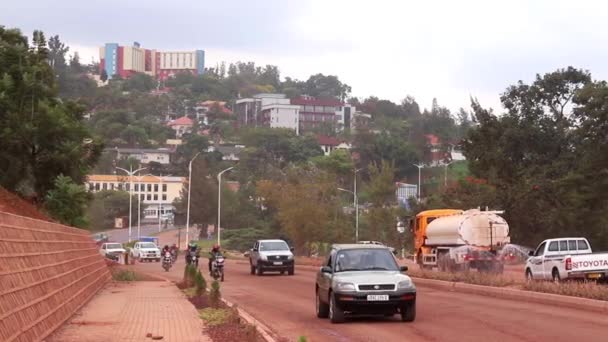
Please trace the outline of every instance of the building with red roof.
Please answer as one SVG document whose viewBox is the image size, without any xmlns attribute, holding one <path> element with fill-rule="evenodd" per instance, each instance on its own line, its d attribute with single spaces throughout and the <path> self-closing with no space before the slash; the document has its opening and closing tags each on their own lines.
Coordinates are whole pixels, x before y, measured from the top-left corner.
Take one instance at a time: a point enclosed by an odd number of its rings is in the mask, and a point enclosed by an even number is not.
<svg viewBox="0 0 608 342">
<path fill-rule="evenodd" d="M 193 120 L 185 116 L 184 116 L 172 121 L 171 121 L 166 125 L 173 129 L 176 133 L 176 138 L 181 138 L 185 133 L 189 133 L 193 130 L 192 129 L 194 123 Z"/>
</svg>

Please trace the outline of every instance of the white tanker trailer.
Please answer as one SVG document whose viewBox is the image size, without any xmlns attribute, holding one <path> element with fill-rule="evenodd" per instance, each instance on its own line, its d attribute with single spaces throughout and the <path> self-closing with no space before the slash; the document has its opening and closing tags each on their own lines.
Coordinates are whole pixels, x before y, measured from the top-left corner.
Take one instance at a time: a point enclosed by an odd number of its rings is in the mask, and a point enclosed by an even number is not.
<svg viewBox="0 0 608 342">
<path fill-rule="evenodd" d="M 438 267 L 442 271 L 452 271 L 474 269 L 491 272 L 502 272 L 503 264 L 499 253 L 503 246 L 510 243 L 509 227 L 505 219 L 500 216 L 501 211 L 482 211 L 478 209 L 462 211 L 451 210 L 451 212 L 429 211 L 418 214 L 416 222 L 419 226 L 414 232 L 417 242 L 417 262 L 424 268 Z"/>
</svg>

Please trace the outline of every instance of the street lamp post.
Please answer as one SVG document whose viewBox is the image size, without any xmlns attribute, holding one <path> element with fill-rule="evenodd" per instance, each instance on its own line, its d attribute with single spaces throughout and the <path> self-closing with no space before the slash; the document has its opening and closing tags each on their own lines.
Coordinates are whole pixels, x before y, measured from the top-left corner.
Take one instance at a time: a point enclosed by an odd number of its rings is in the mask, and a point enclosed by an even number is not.
<svg viewBox="0 0 608 342">
<path fill-rule="evenodd" d="M 146 175 L 139 175 L 141 176 L 136 176 L 138 184 L 138 195 L 137 193 L 138 199 L 138 215 L 137 232 L 138 240 L 140 239 L 141 235 L 141 228 L 140 224 L 141 218 L 141 206 L 140 208 L 141 200 L 141 191 L 142 193 L 141 186 L 142 186 L 141 181 Z"/>
<path fill-rule="evenodd" d="M 170 177 L 171 175 L 162 176 L 162 172 L 159 176 L 152 176 L 159 180 L 159 183 L 158 200 L 159 198 L 157 211 L 158 213 L 158 230 L 160 234 L 161 230 L 162 216 L 161 217 L 163 205 L 162 202 L 162 193 L 163 177 Z"/>
<path fill-rule="evenodd" d="M 446 163 L 445 164 L 444 181 L 444 188 L 447 189 L 447 173 L 449 165 L 453 163 L 453 161 L 451 161 Z"/>
<path fill-rule="evenodd" d="M 127 170 L 123 168 L 117 167 L 115 168 L 117 169 L 126 172 L 129 177 L 130 184 L 129 189 L 129 226 L 128 237 L 129 235 L 128 241 L 129 243 L 133 240 L 131 239 L 132 233 L 132 205 L 133 183 L 133 175 L 138 172 L 143 170 L 147 168 L 141 168 L 136 170 L 132 170 L 132 166 L 130 166 L 130 170 Z"/>
<path fill-rule="evenodd" d="M 359 237 L 358 230 L 358 210 L 357 205 L 358 207 L 358 201 L 357 194 L 354 192 L 346 189 L 340 188 L 338 188 L 338 190 L 352 194 L 354 198 L 355 210 L 355 222 L 356 220 L 355 227 L 355 240 L 357 244 L 358 242 L 358 235 Z"/>
<path fill-rule="evenodd" d="M 421 198 L 421 170 L 424 166 L 424 164 L 412 164 L 417 167 L 418 167 L 419 172 L 418 173 L 418 202 L 420 202 Z"/>
<path fill-rule="evenodd" d="M 221 227 L 220 225 L 221 221 L 221 178 L 222 174 L 233 169 L 235 167 L 230 167 L 220 172 L 217 177 L 218 181 L 218 204 L 217 225 L 217 244 L 220 245 Z"/>
<path fill-rule="evenodd" d="M 190 212 L 190 205 L 191 195 L 192 173 L 192 165 L 194 161 L 201 153 L 202 152 L 199 152 L 195 154 L 195 156 L 190 160 L 189 164 L 189 168 L 188 189 L 187 208 L 186 229 L 186 243 L 190 242 L 189 241 L 189 234 Z"/>
</svg>

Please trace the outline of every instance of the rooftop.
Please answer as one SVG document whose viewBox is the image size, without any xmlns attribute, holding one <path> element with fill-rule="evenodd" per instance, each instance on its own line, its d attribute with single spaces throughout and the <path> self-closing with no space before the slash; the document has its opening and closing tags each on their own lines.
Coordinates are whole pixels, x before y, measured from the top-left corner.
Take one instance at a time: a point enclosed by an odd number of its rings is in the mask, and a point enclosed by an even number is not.
<svg viewBox="0 0 608 342">
<path fill-rule="evenodd" d="M 320 145 L 331 146 L 337 146 L 341 143 L 336 138 L 327 136 L 319 135 L 317 136 L 317 140 Z"/>
<path fill-rule="evenodd" d="M 116 175 L 88 175 L 86 179 L 90 182 L 130 182 L 129 177 L 125 174 L 118 174 Z M 159 177 L 154 176 L 142 176 L 140 179 L 137 175 L 132 178 L 134 182 L 160 183 Z M 163 177 L 163 183 L 185 182 L 186 178 L 184 177 L 171 177 Z"/>
<path fill-rule="evenodd" d="M 173 153 L 173 150 L 168 149 L 164 148 L 155 149 L 133 148 L 120 148 L 116 147 L 114 148 L 107 148 L 103 150 L 107 152 L 114 151 L 121 153 L 133 154 L 148 153 L 158 153 L 169 154 Z"/>
<path fill-rule="evenodd" d="M 306 98 L 300 97 L 291 100 L 291 104 L 296 105 L 302 105 L 325 106 L 342 106 L 343 104 L 342 102 L 336 99 L 332 99 L 330 98 L 326 99 Z"/>
<path fill-rule="evenodd" d="M 188 126 L 192 126 L 193 124 L 193 120 L 185 116 L 184 116 L 182 117 L 181 117 L 168 123 L 168 126 L 174 126 L 179 125 Z"/>
</svg>

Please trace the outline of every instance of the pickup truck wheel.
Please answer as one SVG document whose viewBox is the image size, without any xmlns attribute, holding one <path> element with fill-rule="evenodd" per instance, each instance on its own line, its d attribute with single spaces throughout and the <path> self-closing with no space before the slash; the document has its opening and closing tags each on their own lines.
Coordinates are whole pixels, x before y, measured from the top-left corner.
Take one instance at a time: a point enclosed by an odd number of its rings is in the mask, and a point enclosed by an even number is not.
<svg viewBox="0 0 608 342">
<path fill-rule="evenodd" d="M 405 305 L 401 308 L 401 320 L 404 322 L 412 322 L 415 320 L 416 316 L 416 305 L 415 301 Z"/>
<path fill-rule="evenodd" d="M 552 278 L 553 282 L 558 283 L 561 281 L 560 274 L 559 276 L 559 272 L 555 267 L 552 272 Z"/>
<path fill-rule="evenodd" d="M 318 318 L 327 318 L 329 315 L 329 305 L 321 301 L 318 290 L 316 292 L 316 313 Z"/>
<path fill-rule="evenodd" d="M 528 281 L 529 282 L 534 280 L 532 273 L 530 269 L 526 269 L 525 276 L 526 281 Z"/>
<path fill-rule="evenodd" d="M 262 268 L 260 268 L 262 267 L 258 265 L 256 269 L 257 270 L 257 274 L 258 276 L 262 276 L 264 272 Z"/>
<path fill-rule="evenodd" d="M 289 268 L 288 273 L 288 275 L 293 276 L 295 274 L 295 270 L 294 267 L 290 267 L 292 268 Z"/>
<path fill-rule="evenodd" d="M 345 320 L 344 311 L 340 308 L 338 306 L 336 302 L 335 295 L 330 293 L 329 316 L 331 323 L 343 323 Z"/>
</svg>

